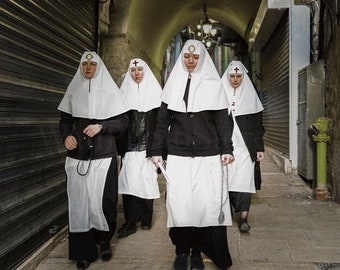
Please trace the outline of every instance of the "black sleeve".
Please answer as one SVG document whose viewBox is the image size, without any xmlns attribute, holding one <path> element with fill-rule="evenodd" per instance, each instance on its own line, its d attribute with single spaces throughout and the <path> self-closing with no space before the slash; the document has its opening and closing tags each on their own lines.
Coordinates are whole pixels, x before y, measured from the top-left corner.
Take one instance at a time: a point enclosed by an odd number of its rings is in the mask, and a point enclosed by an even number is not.
<svg viewBox="0 0 340 270">
<path fill-rule="evenodd" d="M 120 132 L 116 137 L 116 143 L 118 155 L 119 155 L 122 157 L 124 156 L 127 151 L 128 145 L 128 127 L 123 130 L 125 131 Z M 129 121 L 131 121 L 131 111 L 128 111 L 127 114 Z"/>
<path fill-rule="evenodd" d="M 228 109 L 224 109 L 222 110 L 214 111 L 214 117 L 217 129 L 221 142 L 221 154 L 233 154 L 232 134 L 233 130 L 233 122 L 231 114 L 228 113 Z"/>
<path fill-rule="evenodd" d="M 127 151 L 128 145 L 128 129 L 124 129 L 126 130 L 124 131 L 117 136 L 116 135 L 116 139 L 117 153 L 122 157 L 123 157 Z"/>
<path fill-rule="evenodd" d="M 101 134 L 111 134 L 117 136 L 119 136 L 123 134 L 125 130 L 128 126 L 129 119 L 126 113 L 125 113 L 118 115 L 111 118 L 107 120 L 101 121 L 100 122 L 101 126 L 102 124 L 102 129 Z"/>
<path fill-rule="evenodd" d="M 63 142 L 65 141 L 66 137 L 72 134 L 73 127 L 75 119 L 72 115 L 64 112 L 61 112 L 60 116 L 59 127 Z"/>
<path fill-rule="evenodd" d="M 162 103 L 157 116 L 156 126 L 153 138 L 152 146 L 151 151 L 151 156 L 161 156 L 165 157 L 166 153 L 165 154 L 167 147 L 167 142 L 168 130 L 171 123 L 172 116 L 172 112 L 166 107 L 168 106 L 166 103 L 162 102 Z"/>
<path fill-rule="evenodd" d="M 263 138 L 265 131 L 264 127 L 263 126 L 263 121 L 262 112 L 258 112 L 260 113 L 255 114 L 254 120 L 255 133 L 254 131 L 255 139 L 256 151 L 259 152 L 264 152 L 264 142 Z"/>
</svg>

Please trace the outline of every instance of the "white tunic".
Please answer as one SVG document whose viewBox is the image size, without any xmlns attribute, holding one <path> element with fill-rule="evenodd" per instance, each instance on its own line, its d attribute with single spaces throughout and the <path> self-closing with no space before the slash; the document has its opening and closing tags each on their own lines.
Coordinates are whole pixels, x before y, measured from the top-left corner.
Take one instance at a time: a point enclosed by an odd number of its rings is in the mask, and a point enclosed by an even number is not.
<svg viewBox="0 0 340 270">
<path fill-rule="evenodd" d="M 228 174 L 228 187 L 229 191 L 243 192 L 252 193 L 256 193 L 254 175 L 254 162 L 252 162 L 250 155 L 241 133 L 234 116 L 233 118 L 234 122 L 234 128 L 232 138 L 234 149 L 233 154 L 235 158 L 235 161 L 227 166 Z"/>
<path fill-rule="evenodd" d="M 80 173 L 85 173 L 88 167 L 90 161 L 79 160 L 68 157 L 66 157 L 65 166 L 67 177 L 67 186 L 69 206 L 69 228 L 70 232 L 86 232 L 93 228 L 104 231 L 109 231 L 109 227 L 103 212 L 102 203 L 103 193 L 107 174 L 112 158 L 92 160 L 89 169 L 88 173 L 84 176 L 79 175 L 77 171 L 77 166 L 79 162 L 78 169 Z"/>
<path fill-rule="evenodd" d="M 157 174 L 155 165 L 152 163 L 150 158 L 146 158 L 146 151 L 131 151 L 126 153 L 122 161 L 122 167 L 118 179 L 118 193 L 123 194 L 127 194 L 136 196 L 140 198 L 149 199 L 155 199 L 160 197 L 159 187 L 157 180 L 158 176 Z"/>
<path fill-rule="evenodd" d="M 169 178 L 167 185 L 167 196 L 166 204 L 168 216 L 167 223 L 167 227 L 186 227 L 191 226 L 198 227 L 230 225 L 232 224 L 229 200 L 227 189 L 227 180 L 223 177 L 221 160 L 219 155 L 207 157 L 185 157 L 168 155 L 166 168 L 166 172 Z M 220 212 L 221 204 L 225 217 L 224 223 L 220 224 L 218 220 Z"/>
</svg>

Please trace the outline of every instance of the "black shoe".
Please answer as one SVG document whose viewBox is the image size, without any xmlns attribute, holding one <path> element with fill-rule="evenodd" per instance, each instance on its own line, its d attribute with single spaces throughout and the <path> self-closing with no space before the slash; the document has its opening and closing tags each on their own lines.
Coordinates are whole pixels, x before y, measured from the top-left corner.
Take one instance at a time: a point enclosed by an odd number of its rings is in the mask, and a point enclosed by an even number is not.
<svg viewBox="0 0 340 270">
<path fill-rule="evenodd" d="M 188 255 L 183 253 L 184 254 L 177 255 L 174 261 L 173 265 L 173 269 L 176 270 L 187 270 L 188 262 Z"/>
<path fill-rule="evenodd" d="M 77 269 L 82 270 L 87 269 L 90 265 L 91 263 L 89 261 L 85 260 L 80 260 L 78 261 L 77 262 Z"/>
<path fill-rule="evenodd" d="M 100 253 L 102 261 L 108 262 L 107 261 L 111 260 L 112 256 L 112 252 L 110 242 L 100 242 Z"/>
<path fill-rule="evenodd" d="M 150 230 L 152 226 L 145 223 L 141 223 L 141 226 L 142 230 Z"/>
<path fill-rule="evenodd" d="M 240 223 L 239 224 L 239 228 L 240 232 L 245 233 L 245 232 L 249 232 L 250 228 L 251 228 L 247 222 L 247 220 L 241 219 Z"/>
<path fill-rule="evenodd" d="M 121 238 L 129 236 L 131 234 L 136 233 L 137 230 L 135 224 L 127 222 L 128 223 L 124 223 L 122 227 L 119 229 L 118 229 L 117 233 L 117 237 L 118 239 Z"/>
<path fill-rule="evenodd" d="M 190 260 L 191 266 L 190 270 L 204 270 L 205 268 L 205 267 L 202 256 L 191 256 Z"/>
</svg>

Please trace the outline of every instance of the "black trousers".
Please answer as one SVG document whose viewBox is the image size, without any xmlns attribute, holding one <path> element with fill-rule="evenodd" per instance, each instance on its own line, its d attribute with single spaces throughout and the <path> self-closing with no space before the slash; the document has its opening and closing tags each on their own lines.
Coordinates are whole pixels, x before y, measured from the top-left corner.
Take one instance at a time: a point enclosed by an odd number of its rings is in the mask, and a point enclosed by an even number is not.
<svg viewBox="0 0 340 270">
<path fill-rule="evenodd" d="M 228 246 L 227 235 L 227 226 L 211 226 L 209 227 L 172 227 L 169 231 L 169 235 L 173 243 L 176 247 L 176 255 L 184 253 L 189 254 L 191 249 L 196 249 L 201 251 L 215 263 L 220 269 L 224 270 L 232 265 L 232 261 L 229 250 Z"/>
<path fill-rule="evenodd" d="M 229 192 L 230 202 L 231 204 L 234 208 L 234 212 L 236 213 L 245 211 L 249 211 L 251 202 L 252 195 L 251 193 L 237 192 Z"/>
<path fill-rule="evenodd" d="M 103 193 L 103 198 L 102 205 L 104 214 L 109 226 L 110 231 L 100 231 L 92 228 L 89 232 L 73 233 L 69 232 L 69 259 L 74 260 L 87 260 L 91 262 L 96 260 L 98 257 L 97 244 L 102 241 L 109 242 L 112 238 L 115 232 L 116 228 L 117 211 L 118 195 L 118 186 L 117 163 L 117 159 L 113 157 L 107 173 L 106 180 Z"/>
<path fill-rule="evenodd" d="M 135 223 L 141 222 L 146 225 L 151 225 L 152 223 L 153 207 L 154 200 L 152 199 L 145 199 L 134 196 L 133 195 L 123 194 L 122 196 L 125 221 L 127 222 L 137 224 Z"/>
</svg>

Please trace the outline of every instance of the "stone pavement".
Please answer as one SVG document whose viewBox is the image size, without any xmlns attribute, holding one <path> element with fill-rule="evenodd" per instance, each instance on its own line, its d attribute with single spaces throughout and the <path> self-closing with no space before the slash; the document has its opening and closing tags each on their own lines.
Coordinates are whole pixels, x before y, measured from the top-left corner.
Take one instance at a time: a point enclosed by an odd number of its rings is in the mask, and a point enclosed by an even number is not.
<svg viewBox="0 0 340 270">
<path fill-rule="evenodd" d="M 300 177 L 283 173 L 268 156 L 261 164 L 263 182 L 262 189 L 253 198 L 249 219 L 251 230 L 246 234 L 239 233 L 236 220 L 233 226 L 228 227 L 228 239 L 230 251 L 233 259 L 233 266 L 227 270 L 313 270 L 340 269 L 340 205 L 331 201 L 315 201 L 312 190 Z M 164 180 L 160 176 L 161 199 L 155 200 L 154 213 L 154 223 L 151 231 L 142 231 L 139 225 L 137 233 L 122 239 L 112 238 L 113 258 L 108 262 L 104 263 L 100 259 L 90 265 L 89 270 L 170 270 L 175 255 L 174 247 L 169 239 L 166 224 L 166 214 L 164 198 L 165 185 Z M 41 270 L 61 270 L 76 269 L 75 262 L 68 260 L 68 243 L 65 229 L 39 250 L 18 269 L 26 270 L 30 269 Z M 123 216 L 122 205 L 120 200 L 118 216 L 118 229 L 123 222 Z M 204 257 L 207 270 L 217 270 L 217 268 L 208 258 Z M 44 258 L 37 267 L 37 263 L 42 257 Z M 53 243 L 57 243 L 54 248 Z"/>
</svg>

